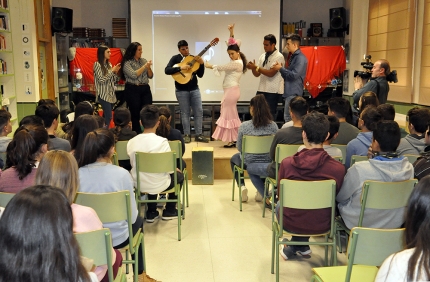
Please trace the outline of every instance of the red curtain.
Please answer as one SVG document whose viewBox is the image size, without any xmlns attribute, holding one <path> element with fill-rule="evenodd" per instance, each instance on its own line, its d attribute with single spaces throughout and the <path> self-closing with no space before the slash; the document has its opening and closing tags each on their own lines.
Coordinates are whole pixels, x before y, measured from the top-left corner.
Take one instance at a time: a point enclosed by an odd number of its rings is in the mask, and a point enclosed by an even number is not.
<svg viewBox="0 0 430 282">
<path fill-rule="evenodd" d="M 97 59 L 97 48 L 76 48 L 76 55 L 74 59 L 70 63 L 70 73 L 73 82 L 76 78 L 76 74 L 78 71 L 82 73 L 81 90 L 84 91 L 94 91 L 94 81 L 93 66 Z M 110 62 L 113 66 L 122 62 L 122 54 L 120 48 L 110 48 L 111 54 Z"/>
<path fill-rule="evenodd" d="M 308 64 L 305 82 L 304 81 L 304 86 L 314 98 L 318 96 L 320 92 L 324 90 L 328 84 L 331 84 L 332 79 L 336 77 L 343 77 L 343 72 L 346 68 L 346 62 L 344 50 L 342 46 L 301 46 L 301 50 L 308 60 Z"/>
</svg>

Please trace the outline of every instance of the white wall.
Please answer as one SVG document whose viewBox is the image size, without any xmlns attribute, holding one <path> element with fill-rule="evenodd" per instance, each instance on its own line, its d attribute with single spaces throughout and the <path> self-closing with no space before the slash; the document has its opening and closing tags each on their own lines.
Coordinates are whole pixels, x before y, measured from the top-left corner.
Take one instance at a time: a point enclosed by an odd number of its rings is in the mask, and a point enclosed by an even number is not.
<svg viewBox="0 0 430 282">
<path fill-rule="evenodd" d="M 344 6 L 344 0 L 326 0 L 322 1 L 310 0 L 302 0 L 298 1 L 294 0 L 283 0 L 283 22 L 298 22 L 302 20 L 306 21 L 306 28 L 310 28 L 310 23 L 322 23 L 324 36 L 326 36 L 327 32 L 330 27 L 329 9 L 333 8 L 342 7 Z M 305 36 L 307 32 L 303 32 L 303 36 Z"/>
<path fill-rule="evenodd" d="M 52 0 L 52 7 L 63 7 L 73 9 L 73 26 L 76 27 L 104 28 L 106 32 L 106 36 L 112 36 L 112 18 L 128 18 L 128 0 L 73 0 L 75 1 L 67 0 Z"/>
</svg>

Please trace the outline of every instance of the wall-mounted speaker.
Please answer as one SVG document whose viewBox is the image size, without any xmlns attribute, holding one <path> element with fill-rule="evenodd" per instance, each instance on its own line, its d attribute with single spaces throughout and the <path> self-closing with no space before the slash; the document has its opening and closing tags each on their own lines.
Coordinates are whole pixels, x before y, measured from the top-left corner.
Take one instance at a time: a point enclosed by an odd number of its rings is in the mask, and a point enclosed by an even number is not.
<svg viewBox="0 0 430 282">
<path fill-rule="evenodd" d="M 52 7 L 52 20 L 51 24 L 53 33 L 58 32 L 64 32 L 68 33 L 72 32 L 73 26 L 73 10 L 68 8 L 56 7 Z"/>
<path fill-rule="evenodd" d="M 345 29 L 347 25 L 346 20 L 346 12 L 345 8 L 341 7 L 337 7 L 339 8 L 333 8 L 329 10 L 330 18 L 330 29 L 333 30 L 343 30 Z"/>
</svg>

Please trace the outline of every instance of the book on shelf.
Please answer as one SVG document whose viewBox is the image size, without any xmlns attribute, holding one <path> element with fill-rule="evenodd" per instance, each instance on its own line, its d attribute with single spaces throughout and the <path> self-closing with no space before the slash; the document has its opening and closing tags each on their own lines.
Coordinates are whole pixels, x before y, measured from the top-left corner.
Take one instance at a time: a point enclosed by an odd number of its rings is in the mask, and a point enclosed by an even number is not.
<svg viewBox="0 0 430 282">
<path fill-rule="evenodd" d="M 1 8 L 8 9 L 9 8 L 8 4 L 8 0 L 0 0 L 0 4 Z"/>
<path fill-rule="evenodd" d="M 6 50 L 6 40 L 4 36 L 0 34 L 0 50 Z"/>
<path fill-rule="evenodd" d="M 7 74 L 7 65 L 6 61 L 5 61 L 1 59 L 0 60 L 0 74 Z"/>
<path fill-rule="evenodd" d="M 8 30 L 8 23 L 7 19 L 5 15 L 0 15 L 0 30 Z"/>
</svg>

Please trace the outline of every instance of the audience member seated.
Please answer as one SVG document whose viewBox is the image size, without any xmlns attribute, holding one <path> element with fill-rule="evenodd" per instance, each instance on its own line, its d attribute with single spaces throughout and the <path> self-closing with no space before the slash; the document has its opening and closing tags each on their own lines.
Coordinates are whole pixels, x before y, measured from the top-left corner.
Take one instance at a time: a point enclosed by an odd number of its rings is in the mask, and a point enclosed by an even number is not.
<svg viewBox="0 0 430 282">
<path fill-rule="evenodd" d="M 67 123 L 61 128 L 63 132 L 60 132 L 60 134 L 57 134 L 57 137 L 71 140 L 71 135 L 73 131 L 74 120 L 75 121 L 76 121 L 78 117 L 85 114 L 92 115 L 94 114 L 94 108 L 92 104 L 88 101 L 84 101 L 79 103 L 78 103 L 75 108 L 74 116 L 73 121 L 71 121 Z"/>
<path fill-rule="evenodd" d="M 130 201 L 133 232 L 135 234 L 139 228 L 143 228 L 143 219 L 138 214 L 135 198 L 133 181 L 128 171 L 111 163 L 111 159 L 115 149 L 115 141 L 114 134 L 106 128 L 100 128 L 88 133 L 84 141 L 79 153 L 81 157 L 78 162 L 79 170 L 79 192 L 96 193 L 107 193 L 127 190 L 130 194 Z M 106 223 L 103 226 L 110 229 L 112 235 L 113 247 L 119 249 L 128 246 L 129 242 L 128 233 L 128 227 L 125 221 Z M 138 265 L 139 281 L 147 278 L 144 270 L 142 252 L 138 251 Z M 156 280 L 147 280 L 151 282 Z"/>
<path fill-rule="evenodd" d="M 49 136 L 48 145 L 48 150 L 62 150 L 70 152 L 71 150 L 70 142 L 64 139 L 58 138 L 55 136 L 55 132 L 58 127 L 59 122 L 58 121 L 59 114 L 59 110 L 56 105 L 48 104 L 44 104 L 36 107 L 35 115 L 43 119 L 45 129 L 46 128 Z"/>
<path fill-rule="evenodd" d="M 394 122 L 396 114 L 394 106 L 391 104 L 380 104 L 377 108 L 380 112 L 383 118 L 383 120 L 393 120 Z M 401 138 L 403 138 L 408 134 L 404 128 L 399 125 L 401 134 Z"/>
<path fill-rule="evenodd" d="M 264 174 L 267 166 L 271 161 L 269 154 L 250 154 L 242 155 L 242 139 L 244 135 L 259 136 L 274 135 L 278 130 L 277 124 L 272 120 L 269 106 L 263 94 L 259 94 L 250 99 L 250 112 L 252 119 L 242 123 L 239 128 L 237 142 L 236 146 L 239 152 L 233 155 L 230 160 L 232 172 L 235 164 L 240 167 L 242 158 L 244 158 L 244 165 L 247 170 L 251 167 L 251 171 L 255 172 L 260 165 L 264 163 L 261 174 Z M 241 187 L 242 199 L 244 202 L 248 201 L 248 191 L 243 180 L 240 184 L 238 179 L 236 179 L 237 186 Z M 262 202 L 262 196 L 264 193 L 264 185 L 261 189 L 261 185 L 255 187 L 261 190 L 257 190 L 255 198 L 256 202 Z M 257 182 L 253 177 L 260 178 L 260 176 L 258 175 L 250 174 L 251 182 Z"/>
<path fill-rule="evenodd" d="M 1 109 L 0 112 L 0 152 L 6 152 L 7 147 L 10 142 L 12 141 L 12 137 L 11 137 L 6 136 L 12 132 L 12 126 L 10 121 L 11 117 L 11 115 L 8 111 Z"/>
<path fill-rule="evenodd" d="M 98 115 L 93 115 L 96 120 L 98 124 L 98 128 L 108 128 L 110 127 L 106 125 L 105 122 L 104 118 L 102 116 Z"/>
<path fill-rule="evenodd" d="M 398 147 L 397 152 L 401 155 L 408 154 L 412 154 L 417 155 L 424 151 L 425 146 L 424 135 L 427 128 L 427 125 L 430 120 L 430 112 L 428 109 L 415 107 L 411 109 L 407 112 L 409 134 L 404 138 L 402 138 Z"/>
<path fill-rule="evenodd" d="M 358 121 L 359 117 L 362 112 L 368 105 L 372 105 L 375 107 L 379 106 L 379 101 L 376 94 L 375 93 L 371 91 L 367 91 L 360 97 L 358 105 L 358 109 L 353 109 L 353 125 L 358 126 Z"/>
<path fill-rule="evenodd" d="M 82 150 L 79 150 L 82 148 L 86 135 L 90 132 L 94 130 L 99 128 L 99 125 L 96 120 L 95 116 L 86 114 L 80 116 L 74 121 L 72 133 L 68 136 L 72 139 L 70 140 L 71 146 L 71 152 L 75 157 L 78 163 L 80 158 L 81 158 L 81 154 Z"/>
<path fill-rule="evenodd" d="M 414 174 L 416 179 L 420 180 L 425 176 L 430 174 L 430 121 L 427 125 L 427 129 L 425 133 L 425 138 L 424 140 L 426 147 L 419 158 L 415 161 L 413 165 L 414 167 Z"/>
<path fill-rule="evenodd" d="M 64 151 L 58 150 L 48 151 L 41 160 L 36 176 L 35 185 L 50 185 L 62 189 L 66 195 L 72 208 L 73 220 L 73 232 L 76 233 L 87 232 L 101 229 L 103 228 L 102 223 L 96 213 L 92 208 L 72 203 L 74 202 L 79 185 L 78 166 L 74 157 L 70 154 Z M 114 276 L 115 277 L 122 262 L 122 255 L 118 250 L 112 249 L 112 257 Z M 107 265 L 96 266 L 94 270 L 99 281 L 108 282 Z"/>
<path fill-rule="evenodd" d="M 332 144 L 346 145 L 352 140 L 360 133 L 359 129 L 354 126 L 346 121 L 347 116 L 351 113 L 351 106 L 348 100 L 340 97 L 334 97 L 336 98 L 331 98 L 327 101 L 328 105 L 328 116 L 335 116 L 339 119 L 340 125 L 337 137 L 333 138 Z"/>
<path fill-rule="evenodd" d="M 400 141 L 400 132 L 398 124 L 393 121 L 380 121 L 377 125 L 373 133 L 372 150 L 373 154 L 373 158 L 368 161 L 355 163 L 347 172 L 341 189 L 336 198 L 341 216 L 347 227 L 351 229 L 358 224 L 361 205 L 361 200 L 362 188 L 364 181 L 371 180 L 389 182 L 397 182 L 414 178 L 414 170 L 407 158 L 397 154 L 396 150 Z M 389 210 L 378 210 L 366 209 L 364 214 L 363 227 L 380 228 L 399 228 L 404 222 L 404 208 Z"/>
<path fill-rule="evenodd" d="M 336 192 L 338 192 L 342 184 L 345 173 L 345 169 L 343 165 L 329 156 L 323 148 L 323 143 L 329 135 L 329 120 L 321 113 L 313 112 L 306 115 L 303 119 L 302 125 L 303 129 L 302 137 L 306 148 L 292 156 L 285 158 L 280 165 L 279 174 L 279 182 L 281 179 L 302 180 L 307 180 L 311 181 L 333 179 L 336 181 Z M 304 210 L 288 208 L 283 208 L 283 228 L 288 231 L 300 234 L 319 233 L 325 232 L 330 229 L 331 208 L 316 210 Z M 303 255 L 310 255 L 312 252 L 308 244 L 303 246 L 287 246 L 282 249 L 280 253 L 285 260 L 293 258 L 296 254 Z M 292 241 L 296 241 L 309 242 L 309 237 L 292 236 Z M 279 210 L 281 205 L 279 201 L 276 208 L 277 217 L 281 216 Z M 282 191 L 278 188 L 278 199 Z"/>
<path fill-rule="evenodd" d="M 0 281 L 37 281 L 98 282 L 97 276 L 93 273 L 88 273 L 81 262 L 79 246 L 73 234 L 73 224 L 72 211 L 68 199 L 60 189 L 45 185 L 37 185 L 25 189 L 13 197 L 5 210 L 0 222 Z"/>
<path fill-rule="evenodd" d="M 171 114 L 168 108 L 166 107 L 160 107 L 159 110 L 159 118 L 160 122 L 158 128 L 157 126 L 156 133 L 157 135 L 165 138 L 169 141 L 173 141 L 177 140 L 181 142 L 182 148 L 182 156 L 184 155 L 185 151 L 185 145 L 184 140 L 180 131 L 174 128 L 171 128 L 170 124 L 171 122 Z M 182 160 L 182 165 L 184 169 L 186 165 L 186 164 L 184 160 Z M 178 160 L 177 167 L 180 168 L 179 158 Z"/>
<path fill-rule="evenodd" d="M 131 129 L 131 113 L 127 108 L 123 107 L 119 107 L 115 109 L 114 114 L 113 120 L 116 127 L 109 129 L 114 133 L 116 142 L 119 141 L 127 141 L 136 136 L 138 134 Z M 118 165 L 129 171 L 131 170 L 131 165 L 129 160 L 119 160 Z"/>
<path fill-rule="evenodd" d="M 429 281 L 430 277 L 430 267 L 428 261 L 430 246 L 429 247 L 430 237 L 430 176 L 426 176 L 415 187 L 409 199 L 406 211 L 405 234 L 406 250 L 393 254 L 386 259 L 380 268 L 374 282 L 395 281 Z"/>
<path fill-rule="evenodd" d="M 339 148 L 331 146 L 332 140 L 338 136 L 338 132 L 340 124 L 338 118 L 335 116 L 326 116 L 330 124 L 329 131 L 329 135 L 325 141 L 323 143 L 323 149 L 332 157 L 342 157 L 342 152 Z M 298 152 L 299 152 L 307 147 L 303 145 L 298 148 Z"/>
<path fill-rule="evenodd" d="M 48 134 L 46 130 L 41 126 L 37 126 L 28 124 L 19 127 L 16 131 L 12 141 L 9 144 L 7 148 L 6 169 L 1 173 L 0 182 L 0 192 L 16 193 L 25 188 L 34 185 L 34 180 L 39 162 L 47 150 Z"/>
<path fill-rule="evenodd" d="M 278 144 L 303 144 L 302 133 L 303 132 L 301 118 L 307 114 L 309 107 L 305 99 L 300 96 L 295 96 L 290 102 L 289 108 L 291 117 L 293 122 L 293 126 L 285 128 L 278 130 L 275 136 L 271 146 L 270 153 L 271 163 L 267 168 L 267 175 L 272 178 L 276 178 L 276 167 L 275 156 L 276 148 Z"/>
<path fill-rule="evenodd" d="M 368 152 L 368 149 L 372 142 L 373 131 L 376 129 L 376 124 L 382 120 L 382 116 L 378 110 L 373 106 L 367 106 L 360 115 L 358 126 L 361 130 L 355 139 L 351 140 L 347 145 L 346 152 L 345 164 L 346 168 L 349 168 L 352 155 L 366 156 Z"/>
<path fill-rule="evenodd" d="M 156 153 L 170 152 L 171 150 L 167 139 L 156 135 L 156 130 L 160 122 L 159 119 L 159 109 L 154 105 L 146 105 L 140 112 L 140 122 L 144 129 L 143 133 L 139 134 L 128 142 L 127 149 L 127 154 L 129 155 L 132 168 L 131 173 L 135 186 L 137 182 L 135 152 Z M 142 193 L 148 193 L 148 200 L 157 200 L 158 193 L 172 189 L 174 186 L 174 173 L 148 173 L 140 172 L 141 190 Z M 167 202 L 162 214 L 162 220 L 170 220 L 178 217 L 178 211 L 174 202 Z M 146 222 L 153 223 L 159 216 L 156 203 L 147 203 Z M 177 168 L 177 183 L 182 184 L 184 179 L 183 175 Z M 169 200 L 177 199 L 178 195 L 173 192 L 168 194 Z"/>
<path fill-rule="evenodd" d="M 19 127 L 30 124 L 31 125 L 41 126 L 44 127 L 44 125 L 43 120 L 39 117 L 35 115 L 28 115 L 21 119 L 21 120 L 19 123 Z"/>
</svg>

